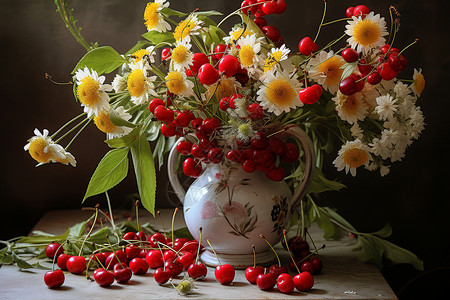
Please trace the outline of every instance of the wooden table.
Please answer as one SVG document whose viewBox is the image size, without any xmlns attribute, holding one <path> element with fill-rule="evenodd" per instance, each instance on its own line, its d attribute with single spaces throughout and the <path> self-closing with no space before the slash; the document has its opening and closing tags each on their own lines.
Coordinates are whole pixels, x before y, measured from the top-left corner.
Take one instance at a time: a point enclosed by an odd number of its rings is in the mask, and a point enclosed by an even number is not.
<svg viewBox="0 0 450 300">
<path fill-rule="evenodd" d="M 345 238 L 339 241 L 324 241 L 320 229 L 316 227 L 311 227 L 310 232 L 317 246 L 326 243 L 326 248 L 320 252 L 324 263 L 323 273 L 314 276 L 315 284 L 311 291 L 302 293 L 295 291 L 290 294 L 284 294 L 274 290 L 266 292 L 248 283 L 242 270 L 236 271 L 236 278 L 231 286 L 222 286 L 214 279 L 214 269 L 208 268 L 207 277 L 201 281 L 197 281 L 195 293 L 187 297 L 197 299 L 365 299 L 397 299 L 395 295 L 376 267 L 372 265 L 361 263 L 351 249 L 355 241 L 349 238 Z M 101 288 L 94 282 L 87 281 L 84 275 L 74 275 L 67 272 L 64 285 L 57 289 L 48 289 L 43 281 L 44 270 L 35 269 L 22 271 L 16 266 L 4 265 L 0 269 L 0 299 L 151 299 L 180 299 L 188 296 L 180 296 L 170 284 L 159 286 L 153 279 L 153 270 L 142 276 L 134 275 L 129 283 L 124 285 L 115 283 L 107 288 Z M 60 235 L 65 232 L 69 226 L 87 219 L 93 212 L 66 210 L 47 212 L 33 229 Z M 182 212 L 178 212 L 176 217 L 175 228 L 184 226 Z M 170 220 L 172 210 L 161 210 L 162 219 Z M 158 228 L 158 222 L 154 219 L 139 217 L 142 222 L 151 221 Z M 283 260 L 287 261 L 288 257 L 287 253 L 282 253 Z M 174 284 L 180 281 L 174 279 Z"/>
</svg>

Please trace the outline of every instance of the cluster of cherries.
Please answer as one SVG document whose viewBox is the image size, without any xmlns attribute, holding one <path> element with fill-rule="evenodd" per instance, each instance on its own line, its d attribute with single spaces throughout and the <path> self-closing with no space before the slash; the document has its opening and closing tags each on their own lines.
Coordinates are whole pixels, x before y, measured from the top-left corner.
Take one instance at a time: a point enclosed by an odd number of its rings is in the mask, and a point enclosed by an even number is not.
<svg viewBox="0 0 450 300">
<path fill-rule="evenodd" d="M 247 15 L 253 15 L 256 17 L 252 20 L 270 40 L 276 45 L 281 45 L 285 42 L 280 32 L 276 27 L 271 25 L 267 25 L 267 20 L 263 17 L 267 15 L 278 14 L 282 14 L 286 10 L 287 6 L 284 0 L 274 0 L 270 1 L 264 0 L 244 0 L 241 4 L 241 8 L 243 13 Z"/>
<path fill-rule="evenodd" d="M 64 271 L 68 271 L 73 274 L 80 274 L 93 266 L 99 266 L 93 273 L 93 278 L 101 287 L 111 286 L 115 281 L 122 284 L 127 283 L 133 275 L 146 274 L 149 269 L 154 269 L 154 279 L 159 284 L 163 284 L 187 270 L 189 276 L 195 279 L 200 279 L 207 275 L 207 267 L 197 260 L 201 247 L 197 241 L 184 238 L 171 239 L 159 232 L 147 237 L 143 231 L 136 232 L 128 232 L 123 235 L 122 239 L 126 246 L 112 252 L 94 252 L 87 261 L 84 256 L 73 256 L 65 253 L 61 244 L 53 242 L 46 246 L 45 251 L 46 256 L 54 260 L 60 269 L 46 272 L 44 276 L 44 282 L 48 287 L 53 288 L 61 286 L 65 280 Z"/>
<path fill-rule="evenodd" d="M 365 81 L 374 86 L 384 80 L 389 81 L 397 77 L 400 72 L 405 69 L 407 65 L 407 61 L 405 57 L 401 55 L 399 49 L 395 48 L 388 44 L 387 44 L 380 48 L 381 51 L 376 60 L 372 62 L 367 62 L 364 58 L 360 58 L 359 54 L 353 48 L 345 48 L 341 54 L 342 58 L 348 63 L 353 63 L 357 62 L 357 67 L 360 74 L 352 74 L 341 81 L 339 85 L 339 89 L 343 95 L 352 95 L 360 91 L 364 88 Z M 353 16 L 360 16 L 363 18 L 370 13 L 370 9 L 364 5 L 357 5 L 359 6 L 347 8 L 346 15 L 350 18 Z"/>
</svg>

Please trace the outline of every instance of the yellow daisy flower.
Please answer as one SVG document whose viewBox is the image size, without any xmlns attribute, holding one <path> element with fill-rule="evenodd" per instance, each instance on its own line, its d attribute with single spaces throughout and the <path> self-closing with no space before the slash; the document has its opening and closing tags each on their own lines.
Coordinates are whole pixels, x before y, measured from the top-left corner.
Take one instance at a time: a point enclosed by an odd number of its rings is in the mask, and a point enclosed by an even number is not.
<svg viewBox="0 0 450 300">
<path fill-rule="evenodd" d="M 312 58 L 308 64 L 308 73 L 311 79 L 312 79 L 322 86 L 323 88 L 328 90 L 330 93 L 335 94 L 338 90 L 339 85 L 341 78 L 343 70 L 341 68 L 346 62 L 342 57 L 338 55 L 334 55 L 333 51 L 327 52 L 322 50 L 317 56 Z"/>
<path fill-rule="evenodd" d="M 357 139 L 353 141 L 347 141 L 345 145 L 342 146 L 338 153 L 338 157 L 333 161 L 333 163 L 339 172 L 345 168 L 345 173 L 351 172 L 352 176 L 356 176 L 356 168 L 357 168 L 363 165 L 368 166 L 372 158 L 369 152 L 369 147 L 361 142 L 359 139 Z"/>
<path fill-rule="evenodd" d="M 159 95 L 154 91 L 155 87 L 153 83 L 157 77 L 155 76 L 147 76 L 147 64 L 144 64 L 143 60 L 136 63 L 130 64 L 131 70 L 132 70 L 127 79 L 127 88 L 129 93 L 131 97 L 131 101 L 135 104 L 140 105 L 148 102 L 150 94 L 156 97 Z"/>
<path fill-rule="evenodd" d="M 154 30 L 160 32 L 165 32 L 172 29 L 169 23 L 165 21 L 163 17 L 160 13 L 164 7 L 168 7 L 170 3 L 165 0 L 156 0 L 148 3 L 144 12 L 144 23 L 148 31 Z"/>
<path fill-rule="evenodd" d="M 417 95 L 419 98 L 425 87 L 425 79 L 423 74 L 422 73 L 422 69 L 416 70 L 418 69 L 414 69 L 413 79 L 414 81 L 412 85 L 410 87 L 416 96 Z"/>
<path fill-rule="evenodd" d="M 178 24 L 174 31 L 174 37 L 176 41 L 180 41 L 186 39 L 189 43 L 190 41 L 190 35 L 195 35 L 199 33 L 197 32 L 201 29 L 202 21 L 200 21 L 196 15 L 192 14 L 189 17 L 182 21 Z"/>
<path fill-rule="evenodd" d="M 342 120 L 346 121 L 351 124 L 355 124 L 358 120 L 363 121 L 368 113 L 369 106 L 364 102 L 362 93 L 356 93 L 352 95 L 347 96 L 338 91 L 337 95 L 331 99 L 335 102 L 336 106 L 335 108 L 339 116 Z"/>
<path fill-rule="evenodd" d="M 93 70 L 89 70 L 86 66 L 83 70 L 80 69 L 75 72 L 77 86 L 76 90 L 78 98 L 84 108 L 84 112 L 86 112 L 88 117 L 90 117 L 93 115 L 98 115 L 102 111 L 110 109 L 109 101 L 109 97 L 106 91 L 112 91 L 112 86 L 108 84 L 103 84 L 105 80 L 105 76 L 98 76 L 97 72 Z"/>
<path fill-rule="evenodd" d="M 357 17 L 353 16 L 351 20 L 348 21 L 348 25 L 346 25 L 346 29 L 345 33 L 350 36 L 347 40 L 351 47 L 359 53 L 365 55 L 369 52 L 374 48 L 381 47 L 385 44 L 386 40 L 385 40 L 384 36 L 388 35 L 386 28 L 386 23 L 384 17 L 382 19 L 379 14 L 375 15 L 374 16 L 374 12 L 371 12 L 363 18 L 361 16 Z"/>
</svg>

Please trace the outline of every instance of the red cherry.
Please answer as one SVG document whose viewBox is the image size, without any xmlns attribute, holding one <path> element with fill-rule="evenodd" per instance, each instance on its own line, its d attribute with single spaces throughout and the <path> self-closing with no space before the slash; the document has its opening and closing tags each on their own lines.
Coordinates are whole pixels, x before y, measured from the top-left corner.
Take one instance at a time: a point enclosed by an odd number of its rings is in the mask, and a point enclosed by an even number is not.
<svg viewBox="0 0 450 300">
<path fill-rule="evenodd" d="M 303 104 L 313 104 L 317 102 L 322 94 L 323 90 L 321 86 L 317 84 L 313 85 L 305 88 L 299 91 L 299 98 Z"/>
<path fill-rule="evenodd" d="M 270 15 L 276 13 L 278 10 L 277 4 L 274 2 L 265 2 L 261 7 L 261 9 L 265 15 Z"/>
<path fill-rule="evenodd" d="M 251 145 L 256 149 L 262 149 L 266 148 L 269 144 L 269 140 L 265 137 L 264 133 L 260 132 L 257 132 L 254 137 L 251 137 L 250 140 Z"/>
<path fill-rule="evenodd" d="M 320 273 L 323 267 L 322 261 L 318 257 L 314 256 L 310 258 L 310 260 L 314 268 L 314 274 Z"/>
<path fill-rule="evenodd" d="M 60 254 L 57 259 L 57 263 L 58 267 L 62 270 L 67 270 L 67 260 L 72 256 L 64 253 L 62 254 Z M 100 254 L 102 253 L 97 253 Z"/>
<path fill-rule="evenodd" d="M 147 238 L 144 232 L 142 231 L 140 231 L 136 233 L 136 235 L 140 241 L 146 241 L 147 239 Z"/>
<path fill-rule="evenodd" d="M 272 154 L 270 150 L 268 149 L 254 149 L 253 154 L 253 160 L 258 164 L 259 164 L 271 161 L 273 160 Z"/>
<path fill-rule="evenodd" d="M 86 261 L 85 257 L 81 256 L 71 256 L 67 261 L 67 267 L 68 271 L 74 274 L 79 274 L 83 272 L 86 268 Z"/>
<path fill-rule="evenodd" d="M 178 114 L 176 118 L 177 124 L 182 127 L 187 127 L 194 118 L 195 120 L 195 117 L 193 113 L 189 110 L 187 110 L 183 112 Z"/>
<path fill-rule="evenodd" d="M 293 143 L 286 143 L 285 145 L 286 149 L 286 153 L 282 156 L 282 160 L 289 163 L 292 162 L 293 162 L 298 159 L 299 155 L 299 150 L 297 146 Z"/>
<path fill-rule="evenodd" d="M 198 77 L 202 85 L 211 85 L 215 83 L 219 78 L 219 74 L 218 70 L 214 68 L 211 64 L 207 63 L 204 63 L 200 68 L 198 72 Z"/>
<path fill-rule="evenodd" d="M 155 108 L 154 113 L 155 117 L 159 120 L 167 123 L 171 123 L 174 119 L 174 114 L 173 110 L 170 109 L 165 107 L 164 105 L 160 105 Z"/>
<path fill-rule="evenodd" d="M 163 258 L 163 257 L 160 250 L 150 250 L 147 255 L 145 259 L 151 269 L 156 269 L 163 266 L 164 265 Z"/>
<path fill-rule="evenodd" d="M 259 288 L 264 291 L 272 289 L 275 285 L 276 281 L 276 277 L 274 274 L 270 273 L 265 273 L 267 274 L 261 274 L 257 276 L 256 283 Z"/>
<path fill-rule="evenodd" d="M 281 274 L 283 273 L 287 273 L 288 271 L 286 267 L 285 266 L 281 266 L 277 264 L 274 264 L 270 266 L 269 271 L 271 273 L 277 277 Z"/>
<path fill-rule="evenodd" d="M 219 102 L 219 109 L 223 111 L 226 111 L 230 106 L 229 101 L 229 97 L 226 97 L 222 98 Z"/>
<path fill-rule="evenodd" d="M 197 177 L 201 174 L 202 170 L 202 169 L 201 165 L 198 160 L 191 158 L 187 158 L 183 163 L 183 171 L 185 174 L 186 175 L 192 177 Z"/>
<path fill-rule="evenodd" d="M 115 265 L 120 261 L 121 262 L 126 262 L 128 259 L 126 253 L 121 250 L 116 250 L 115 252 L 110 254 L 106 259 L 105 262 L 105 266 L 108 270 L 112 270 Z"/>
<path fill-rule="evenodd" d="M 252 284 L 256 284 L 256 282 L 258 275 L 263 274 L 264 274 L 264 269 L 262 266 L 250 267 L 252 266 L 248 267 L 247 267 L 245 271 L 245 278 Z"/>
<path fill-rule="evenodd" d="M 302 54 L 307 56 L 314 52 L 318 50 L 318 45 L 315 43 L 313 41 L 310 37 L 304 37 L 299 43 L 299 50 Z"/>
<path fill-rule="evenodd" d="M 291 293 L 294 289 L 294 284 L 292 276 L 286 273 L 282 273 L 284 274 L 280 274 L 277 278 L 277 286 L 279 291 L 283 293 Z"/>
<path fill-rule="evenodd" d="M 177 144 L 176 149 L 179 153 L 186 156 L 191 154 L 191 151 L 193 144 L 194 143 L 184 140 L 182 141 L 181 141 Z"/>
<path fill-rule="evenodd" d="M 44 251 L 47 257 L 53 260 L 53 259 L 57 259 L 59 255 L 64 253 L 64 251 L 62 247 L 61 248 L 61 244 L 53 242 L 54 243 L 51 243 L 46 246 Z"/>
<path fill-rule="evenodd" d="M 363 76 L 367 75 L 368 74 L 372 71 L 372 65 L 370 65 L 366 64 L 366 60 L 362 58 L 358 64 L 358 69 L 362 75 Z"/>
<path fill-rule="evenodd" d="M 190 252 L 185 252 L 182 256 L 178 257 L 177 260 L 179 262 L 183 265 L 183 269 L 187 269 L 194 261 L 195 260 L 195 256 Z"/>
<path fill-rule="evenodd" d="M 149 268 L 149 264 L 143 259 L 139 257 L 140 258 L 133 258 L 129 263 L 129 268 L 131 269 L 132 273 L 137 275 L 140 274 L 146 274 Z"/>
<path fill-rule="evenodd" d="M 191 121 L 191 126 L 195 129 L 199 129 L 202 124 L 203 120 L 204 119 L 199 118 L 195 118 L 195 119 Z"/>
<path fill-rule="evenodd" d="M 180 251 L 189 252 L 196 254 L 199 245 L 197 241 L 193 240 L 194 241 L 189 241 L 184 244 L 180 249 Z"/>
<path fill-rule="evenodd" d="M 240 63 L 238 59 L 235 56 L 231 55 L 225 55 L 220 59 L 218 67 L 219 67 L 219 71 L 225 75 L 226 77 L 230 77 L 235 75 L 238 71 L 240 67 Z"/>
<path fill-rule="evenodd" d="M 359 5 L 355 7 L 353 11 L 353 16 L 359 17 L 357 16 L 362 16 L 362 19 L 364 19 L 366 15 L 370 13 L 370 9 L 367 6 L 363 5 Z"/>
<path fill-rule="evenodd" d="M 209 60 L 205 53 L 199 52 L 201 53 L 194 53 L 193 61 L 193 65 L 190 68 L 193 73 L 196 74 L 198 73 L 200 67 L 204 64 L 209 63 Z"/>
<path fill-rule="evenodd" d="M 294 285 L 296 289 L 302 292 L 310 290 L 313 287 L 314 283 L 314 279 L 312 275 L 308 272 L 302 272 L 299 274 L 295 275 L 293 279 Z"/>
<path fill-rule="evenodd" d="M 245 157 L 242 151 L 243 150 L 235 149 L 237 150 L 233 150 L 229 151 L 226 155 L 226 158 L 231 161 L 242 164 L 245 160 Z"/>
<path fill-rule="evenodd" d="M 341 53 L 342 58 L 348 63 L 351 63 L 357 61 L 359 58 L 359 54 L 352 48 L 345 48 Z"/>
<path fill-rule="evenodd" d="M 177 255 L 174 251 L 170 250 L 166 250 L 165 252 L 164 250 L 163 259 L 164 261 L 173 260 L 177 257 Z"/>
<path fill-rule="evenodd" d="M 202 125 L 200 129 L 201 133 L 208 135 L 210 134 L 221 126 L 219 119 L 215 118 L 206 118 L 205 120 L 204 118 Z"/>
<path fill-rule="evenodd" d="M 246 109 L 249 113 L 248 117 L 252 120 L 255 121 L 260 119 L 263 118 L 264 114 L 263 109 L 261 105 L 257 103 L 251 103 L 253 104 L 249 104 Z"/>
<path fill-rule="evenodd" d="M 102 287 L 106 287 L 111 285 L 114 281 L 114 275 L 113 273 L 108 271 L 103 268 L 100 268 L 96 270 L 93 275 L 95 281 Z"/>
<path fill-rule="evenodd" d="M 49 271 L 45 273 L 44 277 L 44 281 L 46 285 L 50 288 L 55 288 L 60 286 L 64 283 L 65 279 L 65 277 L 63 271 L 58 269 L 58 270 L 53 271 Z"/>
<path fill-rule="evenodd" d="M 281 36 L 280 32 L 275 26 L 267 25 L 261 28 L 261 29 L 264 34 L 272 41 L 277 41 L 280 37 Z"/>
<path fill-rule="evenodd" d="M 125 252 L 128 259 L 132 259 L 136 257 L 139 257 L 140 255 L 141 250 L 138 246 L 134 244 L 130 244 L 125 248 Z"/>
<path fill-rule="evenodd" d="M 240 68 L 236 74 L 234 76 L 237 81 L 242 85 L 245 85 L 249 80 L 248 71 L 244 68 L 245 69 Z"/>
<path fill-rule="evenodd" d="M 266 173 L 266 177 L 270 179 L 270 180 L 277 181 L 282 181 L 285 177 L 285 173 L 283 168 L 281 167 L 277 167 L 267 172 Z"/>
<path fill-rule="evenodd" d="M 257 17 L 252 21 L 260 28 L 261 28 L 267 25 L 267 21 L 262 17 Z"/>
<path fill-rule="evenodd" d="M 316 273 L 315 272 L 315 269 L 313 265 L 310 261 L 305 261 L 301 263 L 300 268 L 301 272 L 305 272 L 306 271 L 312 274 Z"/>
<path fill-rule="evenodd" d="M 191 152 L 194 157 L 198 159 L 202 159 L 206 158 L 207 154 L 204 150 L 203 148 L 196 144 L 195 143 L 192 147 Z"/>
<path fill-rule="evenodd" d="M 175 261 L 168 260 L 170 261 L 166 261 L 165 266 L 166 270 L 170 270 L 170 271 L 172 275 L 170 276 L 174 277 L 178 276 L 183 270 L 183 265 L 177 260 L 173 260 Z"/>
<path fill-rule="evenodd" d="M 380 74 L 376 71 L 373 71 L 367 78 L 367 82 L 372 85 L 375 85 L 381 82 L 382 78 Z"/>
<path fill-rule="evenodd" d="M 130 241 L 131 240 L 136 240 L 138 239 L 135 233 L 133 232 L 128 232 L 124 234 L 122 238 L 124 240 Z"/>
<path fill-rule="evenodd" d="M 362 77 L 356 74 L 351 74 L 350 76 L 355 80 L 356 86 L 356 90 L 357 92 L 361 91 L 364 87 L 364 80 L 360 80 L 361 78 Z"/>
<path fill-rule="evenodd" d="M 199 262 L 197 264 L 193 263 L 189 266 L 188 270 L 188 274 L 191 278 L 196 279 L 201 279 L 205 277 L 207 273 L 207 269 L 205 265 L 203 263 Z"/>
<path fill-rule="evenodd" d="M 160 131 L 161 129 L 161 134 L 166 137 L 172 137 L 176 135 L 177 133 L 176 128 L 176 121 L 172 121 L 169 125 L 163 123 L 161 126 Z"/>
<path fill-rule="evenodd" d="M 269 147 L 270 151 L 279 156 L 281 156 L 285 154 L 286 150 L 285 144 L 278 138 L 274 136 L 273 136 L 269 138 Z"/>
<path fill-rule="evenodd" d="M 347 18 L 351 18 L 353 16 L 354 8 L 355 7 L 348 7 L 346 10 L 346 14 Z"/>
<path fill-rule="evenodd" d="M 258 9 L 258 6 L 256 5 L 250 6 L 250 5 L 258 3 L 254 0 L 244 0 L 243 2 L 242 0 L 241 6 L 243 13 L 247 15 L 251 14 L 255 14 Z"/>
<path fill-rule="evenodd" d="M 254 172 L 256 169 L 256 163 L 251 159 L 247 159 L 242 163 L 242 167 L 245 172 L 250 173 Z"/>
<path fill-rule="evenodd" d="M 380 49 L 383 54 L 387 54 L 389 50 L 389 53 L 395 53 L 393 52 L 399 53 L 399 49 L 395 48 L 390 46 L 390 44 L 385 44 L 384 46 L 380 48 Z"/>
<path fill-rule="evenodd" d="M 405 69 L 407 65 L 407 61 L 405 57 L 403 55 L 399 55 L 399 54 L 395 52 L 390 54 L 388 59 L 387 61 L 392 69 L 393 70 L 397 72 L 400 72 Z"/>
<path fill-rule="evenodd" d="M 214 52 L 216 53 L 215 56 L 216 59 L 219 60 L 223 57 L 225 52 L 227 48 L 227 46 L 223 44 L 219 44 L 215 47 Z"/>
<path fill-rule="evenodd" d="M 123 268 L 120 264 L 115 264 L 113 272 L 115 280 L 119 283 L 126 283 L 130 280 L 132 276 L 132 272 L 130 268 L 125 264 L 123 264 Z"/>
<path fill-rule="evenodd" d="M 165 48 L 163 48 L 161 52 L 161 60 L 164 60 L 162 61 L 169 59 L 171 56 L 171 49 L 167 47 Z"/>
<path fill-rule="evenodd" d="M 234 279 L 235 275 L 235 270 L 233 266 L 229 264 L 222 264 L 224 265 L 220 265 L 215 268 L 215 277 L 217 281 L 223 285 L 227 285 L 231 284 Z"/>
<path fill-rule="evenodd" d="M 389 81 L 395 78 L 398 74 L 398 72 L 392 69 L 389 63 L 382 63 L 377 67 L 377 71 L 381 76 L 383 80 Z"/>
<path fill-rule="evenodd" d="M 169 269 L 165 269 L 161 267 L 159 268 L 157 268 L 154 273 L 154 277 L 155 281 L 159 284 L 163 284 L 167 282 L 172 276 L 172 274 L 170 270 Z"/>
<path fill-rule="evenodd" d="M 356 93 L 357 91 L 357 86 L 353 77 L 349 76 L 341 81 L 339 85 L 339 89 L 341 93 L 348 96 L 348 95 L 352 95 Z"/>
<path fill-rule="evenodd" d="M 274 13 L 279 14 L 280 14 L 284 13 L 287 7 L 285 0 L 276 0 L 277 7 L 277 11 Z"/>
<path fill-rule="evenodd" d="M 221 162 L 223 158 L 223 150 L 220 148 L 217 147 L 210 149 L 207 156 L 209 161 L 212 163 L 217 164 Z"/>
</svg>

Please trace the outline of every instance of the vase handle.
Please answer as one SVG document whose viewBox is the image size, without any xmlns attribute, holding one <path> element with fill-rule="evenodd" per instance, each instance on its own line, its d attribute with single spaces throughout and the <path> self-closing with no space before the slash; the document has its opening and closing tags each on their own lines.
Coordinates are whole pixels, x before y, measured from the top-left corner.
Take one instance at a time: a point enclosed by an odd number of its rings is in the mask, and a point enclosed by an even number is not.
<svg viewBox="0 0 450 300">
<path fill-rule="evenodd" d="M 181 183 L 178 176 L 177 166 L 178 156 L 178 151 L 176 150 L 176 146 L 179 142 L 184 140 L 183 136 L 176 141 L 169 154 L 168 159 L 167 169 L 168 171 L 168 178 L 171 185 L 176 195 L 182 204 L 184 203 L 184 199 L 186 192 Z"/>
<path fill-rule="evenodd" d="M 305 157 L 305 166 L 304 175 L 301 181 L 297 186 L 293 194 L 292 204 L 290 210 L 291 214 L 293 213 L 303 197 L 305 196 L 307 190 L 313 179 L 316 161 L 314 146 L 310 138 L 301 128 L 296 125 L 292 124 L 285 127 L 285 131 L 281 133 L 281 138 L 291 136 L 299 140 L 303 148 L 304 153 Z"/>
</svg>

